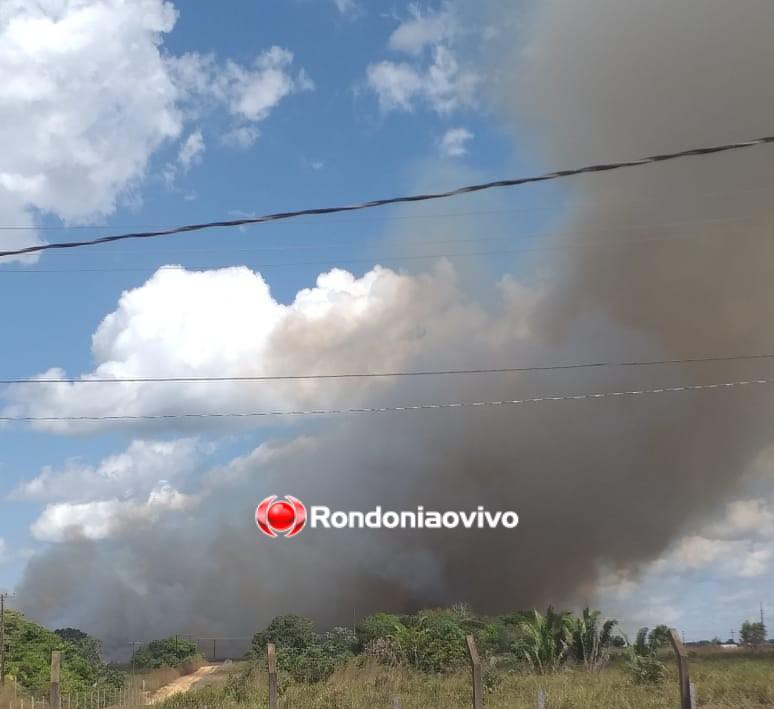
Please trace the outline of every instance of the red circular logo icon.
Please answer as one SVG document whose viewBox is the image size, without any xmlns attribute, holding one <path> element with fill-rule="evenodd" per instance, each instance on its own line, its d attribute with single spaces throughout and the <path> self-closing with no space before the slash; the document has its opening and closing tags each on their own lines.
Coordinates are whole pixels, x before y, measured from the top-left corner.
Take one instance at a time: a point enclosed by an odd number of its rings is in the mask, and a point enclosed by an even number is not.
<svg viewBox="0 0 774 709">
<path fill-rule="evenodd" d="M 293 496 L 287 495 L 282 499 L 278 499 L 275 494 L 266 498 L 257 506 L 255 517 L 256 523 L 261 532 L 270 537 L 277 537 L 278 533 L 288 537 L 292 537 L 298 534 L 304 527 L 306 523 L 306 509 L 302 502 Z"/>
</svg>

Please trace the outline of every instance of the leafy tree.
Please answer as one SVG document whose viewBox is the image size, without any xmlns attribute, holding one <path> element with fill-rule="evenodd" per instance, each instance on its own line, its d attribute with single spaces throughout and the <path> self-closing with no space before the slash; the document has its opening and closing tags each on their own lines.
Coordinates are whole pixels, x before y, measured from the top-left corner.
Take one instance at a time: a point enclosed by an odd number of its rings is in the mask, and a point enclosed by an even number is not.
<svg viewBox="0 0 774 709">
<path fill-rule="evenodd" d="M 500 655 L 512 652 L 518 636 L 517 628 L 498 619 L 484 625 L 476 635 L 476 641 L 480 652 L 489 655 Z"/>
<path fill-rule="evenodd" d="M 325 652 L 324 648 L 319 645 L 312 645 L 296 653 L 285 653 L 281 665 L 292 677 L 296 682 L 313 683 L 323 681 L 333 673 L 336 663 L 335 659 Z"/>
<path fill-rule="evenodd" d="M 540 673 L 555 672 L 564 664 L 571 646 L 572 636 L 572 615 L 567 611 L 558 612 L 550 605 L 544 616 L 535 609 L 530 619 L 521 622 L 519 626 L 520 636 L 518 646 L 519 654 L 530 664 L 534 671 Z"/>
<path fill-rule="evenodd" d="M 39 694 L 46 692 L 50 678 L 50 657 L 53 650 L 62 652 L 61 686 L 63 694 L 84 692 L 93 686 L 120 686 L 124 676 L 120 673 L 108 671 L 99 656 L 99 642 L 80 631 L 71 629 L 61 634 L 53 632 L 33 622 L 17 611 L 5 610 L 5 637 L 7 646 L 6 673 L 16 680 L 19 686 L 32 693 Z"/>
<path fill-rule="evenodd" d="M 649 641 L 653 647 L 657 650 L 663 647 L 669 646 L 670 642 L 670 631 L 667 625 L 662 624 L 655 627 L 651 632 L 649 636 Z"/>
<path fill-rule="evenodd" d="M 273 618 L 265 630 L 255 633 L 252 642 L 251 655 L 255 658 L 265 658 L 267 643 L 274 643 L 277 651 L 277 662 L 279 669 L 289 675 L 297 682 L 319 682 L 329 677 L 337 665 L 350 657 L 357 645 L 357 638 L 351 629 L 340 627 L 334 628 L 321 636 L 316 633 L 312 620 L 294 613 Z"/>
<path fill-rule="evenodd" d="M 592 611 L 588 608 L 584 608 L 580 616 L 571 620 L 572 653 L 576 661 L 583 664 L 587 671 L 594 671 L 598 669 L 608 660 L 612 644 L 614 627 L 618 624 L 616 620 L 609 620 L 601 621 L 601 612 L 597 610 Z"/>
<path fill-rule="evenodd" d="M 313 621 L 301 615 L 291 614 L 274 617 L 265 630 L 255 633 L 252 640 L 252 655 L 257 658 L 265 658 L 267 643 L 274 643 L 279 655 L 281 650 L 287 650 L 299 652 L 313 645 L 319 644 L 320 640 L 314 629 Z"/>
<path fill-rule="evenodd" d="M 98 667 L 102 665 L 102 643 L 97 639 L 78 629 L 72 628 L 55 629 L 54 633 L 74 647 L 80 656 L 89 663 L 92 667 Z"/>
<path fill-rule="evenodd" d="M 365 617 L 357 626 L 356 631 L 359 647 L 363 649 L 370 644 L 379 639 L 392 637 L 395 634 L 396 630 L 404 625 L 398 616 L 390 613 L 378 613 Z"/>
<path fill-rule="evenodd" d="M 404 663 L 424 672 L 437 673 L 451 670 L 464 662 L 466 656 L 465 633 L 459 623 L 450 614 L 443 611 L 425 611 L 417 615 L 416 623 L 408 626 L 402 625 L 397 628 L 392 638 L 397 643 L 401 658 Z"/>
<path fill-rule="evenodd" d="M 197 645 L 186 639 L 173 636 L 164 639 L 154 640 L 136 652 L 134 656 L 134 666 L 143 669 L 155 669 L 163 667 L 176 667 L 187 661 L 200 656 Z"/>
<path fill-rule="evenodd" d="M 519 611 L 511 613 L 504 614 L 497 617 L 497 620 L 501 622 L 505 625 L 512 628 L 517 631 L 523 622 L 531 622 L 534 616 L 533 611 Z"/>
<path fill-rule="evenodd" d="M 639 628 L 633 648 L 637 655 L 644 656 L 655 655 L 659 649 L 668 645 L 670 641 L 670 634 L 667 625 L 659 625 L 649 632 L 647 627 Z"/>
<path fill-rule="evenodd" d="M 338 661 L 346 660 L 354 654 L 358 645 L 358 640 L 356 634 L 351 628 L 345 627 L 334 627 L 322 635 L 321 642 L 322 647 L 326 655 Z"/>
<path fill-rule="evenodd" d="M 745 621 L 742 625 L 740 631 L 740 639 L 743 644 L 754 646 L 758 646 L 766 642 L 767 632 L 765 625 L 761 622 L 755 622 Z"/>
</svg>

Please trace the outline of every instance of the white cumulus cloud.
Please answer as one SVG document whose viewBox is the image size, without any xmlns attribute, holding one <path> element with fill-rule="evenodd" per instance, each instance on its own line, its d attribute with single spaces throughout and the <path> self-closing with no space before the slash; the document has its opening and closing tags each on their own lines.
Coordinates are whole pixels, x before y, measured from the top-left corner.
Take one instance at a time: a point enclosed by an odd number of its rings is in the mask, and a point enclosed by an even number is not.
<svg viewBox="0 0 774 709">
<path fill-rule="evenodd" d="M 250 148 L 257 140 L 260 135 L 260 131 L 257 127 L 250 125 L 243 125 L 232 128 L 221 136 L 221 142 L 228 146 L 243 149 Z"/>
<path fill-rule="evenodd" d="M 31 534 L 37 541 L 52 542 L 62 542 L 82 538 L 94 540 L 105 539 L 118 533 L 129 525 L 146 524 L 159 518 L 163 512 L 184 510 L 194 506 L 197 502 L 197 497 L 179 492 L 165 481 L 161 481 L 150 493 L 145 501 L 111 499 L 84 503 L 58 503 L 47 505 L 41 514 L 30 527 Z"/>
<path fill-rule="evenodd" d="M 443 45 L 438 45 L 433 50 L 431 63 L 426 66 L 418 66 L 406 63 L 386 60 L 370 65 L 367 70 L 367 79 L 369 87 L 376 92 L 381 108 L 386 111 L 397 110 L 412 111 L 417 101 L 423 101 L 439 114 L 447 114 L 459 108 L 473 103 L 478 78 L 473 72 L 461 69 L 453 52 Z"/>
<path fill-rule="evenodd" d="M 84 503 L 103 498 L 115 497 L 125 499 L 146 495 L 161 479 L 172 480 L 182 476 L 195 467 L 197 458 L 205 451 L 195 438 L 183 438 L 169 441 L 133 440 L 123 452 L 106 457 L 98 465 L 90 465 L 76 459 L 68 461 L 59 469 L 46 466 L 32 479 L 21 482 L 11 494 L 10 499 L 28 501 Z"/>
<path fill-rule="evenodd" d="M 201 157 L 205 149 L 205 145 L 202 134 L 200 130 L 196 130 L 188 135 L 188 136 L 181 146 L 178 153 L 178 159 L 184 170 L 188 170 L 194 164 L 201 161 Z"/>
<path fill-rule="evenodd" d="M 736 500 L 727 504 L 725 516 L 713 527 L 713 531 L 719 536 L 726 538 L 765 537 L 774 537 L 774 514 L 770 509 L 766 500 L 759 498 L 745 500 Z"/>
<path fill-rule="evenodd" d="M 302 70 L 294 79 L 287 70 L 293 60 L 293 53 L 285 49 L 275 46 L 257 56 L 252 67 L 247 68 L 232 62 L 227 63 L 225 74 L 219 77 L 223 90 L 228 96 L 232 113 L 251 121 L 259 121 L 265 119 L 273 108 L 286 96 L 295 91 L 312 90 L 315 86 Z"/>
<path fill-rule="evenodd" d="M 423 14 L 420 6 L 416 4 L 410 4 L 408 9 L 411 17 L 400 25 L 391 35 L 388 42 L 391 49 L 417 55 L 421 53 L 427 46 L 453 39 L 459 30 L 456 18 L 451 7 L 447 6 L 436 12 L 431 12 Z"/>
<path fill-rule="evenodd" d="M 275 300 L 262 276 L 243 266 L 196 273 L 180 269 L 161 269 L 142 286 L 123 293 L 115 310 L 104 318 L 92 338 L 92 354 L 97 367 L 81 379 L 143 377 L 239 377 L 287 374 L 400 369 L 415 353 L 426 352 L 433 342 L 456 339 L 457 325 L 464 317 L 473 328 L 487 319 L 478 307 L 461 297 L 452 268 L 442 262 L 432 273 L 409 277 L 378 266 L 359 278 L 339 268 L 320 275 L 314 287 L 302 289 L 287 306 Z M 218 382 L 166 387 L 151 383 L 94 383 L 15 385 L 6 390 L 6 415 L 67 416 L 153 415 L 186 412 L 232 412 L 339 403 L 353 404 L 387 383 L 379 379 L 348 381 L 344 387 L 320 379 L 250 385 L 243 382 Z M 53 431 L 76 433 L 91 430 L 88 422 L 40 424 Z M 52 368 L 41 376 L 60 378 L 66 373 Z M 507 327 L 516 327 L 516 317 Z M 390 348 L 379 344 L 389 340 Z"/>
<path fill-rule="evenodd" d="M 359 14 L 360 10 L 360 6 L 353 0 L 334 0 L 334 4 L 337 10 L 342 14 L 352 16 Z"/>
<path fill-rule="evenodd" d="M 454 46 L 454 40 L 459 32 L 457 19 L 448 7 L 434 13 L 423 14 L 418 6 L 409 6 L 410 17 L 399 25 L 390 36 L 388 43 L 390 50 L 412 56 L 410 62 L 404 61 L 383 60 L 369 65 L 366 74 L 367 85 L 376 94 L 380 107 L 385 111 L 399 110 L 412 112 L 417 104 L 423 103 L 439 114 L 447 114 L 474 103 L 479 78 L 476 72 L 460 65 Z"/>
<path fill-rule="evenodd" d="M 113 0 L 72 0 L 54 3 L 5 2 L 0 10 L 0 114 L 4 126 L 0 134 L 0 220 L 6 223 L 30 223 L 35 210 L 50 212 L 66 221 L 83 220 L 114 211 L 117 199 L 144 173 L 149 156 L 164 141 L 178 136 L 182 126 L 176 103 L 177 93 L 160 50 L 161 36 L 172 29 L 177 15 L 172 5 L 160 0 L 140 0 L 130 3 Z M 2 245 L 18 246 L 39 239 L 34 231 L 2 234 Z"/>
<path fill-rule="evenodd" d="M 221 136 L 222 143 L 235 147 L 250 147 L 260 134 L 256 124 L 266 119 L 287 96 L 300 92 L 314 90 L 314 84 L 303 68 L 293 71 L 294 54 L 289 50 L 278 46 L 273 46 L 258 54 L 250 64 L 245 65 L 229 60 L 222 64 L 213 54 L 187 53 L 177 57 L 170 57 L 167 63 L 184 98 L 183 103 L 188 113 L 195 117 L 208 108 L 219 106 L 226 110 L 233 120 L 233 126 Z"/>
<path fill-rule="evenodd" d="M 462 127 L 448 129 L 442 137 L 440 141 L 440 148 L 442 153 L 448 156 L 453 157 L 461 156 L 467 153 L 467 149 L 466 144 L 475 137 L 470 131 Z"/>
<path fill-rule="evenodd" d="M 313 86 L 302 69 L 291 76 L 292 53 L 276 46 L 258 54 L 250 66 L 194 54 L 175 56 L 163 50 L 163 38 L 174 26 L 178 15 L 172 3 L 161 0 L 66 0 L 34 3 L 10 0 L 0 4 L 0 156 L 0 222 L 21 227 L 0 234 L 0 249 L 40 244 L 40 234 L 33 228 L 40 213 L 52 214 L 66 222 L 84 222 L 112 214 L 122 199 L 136 197 L 137 189 L 148 168 L 150 157 L 165 143 L 179 139 L 187 122 L 205 111 L 220 107 L 240 128 L 265 119 L 286 95 Z M 200 131 L 193 131 L 179 149 L 179 161 L 184 171 L 200 156 L 204 146 Z M 175 170 L 162 171 L 169 181 L 175 178 Z"/>
</svg>

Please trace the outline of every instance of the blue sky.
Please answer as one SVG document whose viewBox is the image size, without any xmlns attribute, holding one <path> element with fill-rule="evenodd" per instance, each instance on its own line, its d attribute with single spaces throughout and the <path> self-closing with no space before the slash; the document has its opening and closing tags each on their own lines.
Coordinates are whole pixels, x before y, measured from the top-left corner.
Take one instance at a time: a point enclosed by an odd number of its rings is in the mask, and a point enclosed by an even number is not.
<svg viewBox="0 0 774 709">
<path fill-rule="evenodd" d="M 522 61 L 548 21 L 536 12 L 500 12 L 497 4 L 360 2 L 315 0 L 172 4 L 151 0 L 125 5 L 115 0 L 73 0 L 30 9 L 13 2 L 0 17 L 0 37 L 10 49 L 0 64 L 0 115 L 10 127 L 0 181 L 0 222 L 31 227 L 0 232 L 0 247 L 118 232 L 140 225 L 168 225 L 365 200 L 568 166 L 587 156 L 582 150 L 558 158 L 549 138 L 514 116 L 495 68 L 507 46 Z M 533 353 L 529 309 L 564 272 L 542 251 L 578 202 L 573 186 L 561 184 L 377 211 L 60 252 L 0 265 L 0 301 L 5 304 L 0 376 L 5 379 L 42 375 L 160 376 L 301 371 L 386 370 L 438 365 L 438 353 L 458 336 L 450 362 L 471 362 L 477 337 L 497 330 L 500 343 L 516 337 L 515 353 Z M 122 544 L 123 524 L 177 524 L 209 495 L 213 480 L 241 466 L 271 441 L 326 434 L 326 421 L 292 427 L 283 422 L 265 426 L 6 425 L 0 431 L 0 587 L 15 588 L 31 560 L 85 538 L 105 547 Z M 770 466 L 764 450 L 739 484 L 715 495 L 654 553 L 632 553 L 632 564 L 608 568 L 604 543 L 593 554 L 603 576 L 593 598 L 631 625 L 669 622 L 692 638 L 723 636 L 770 600 L 770 547 L 774 526 L 766 479 Z M 238 387 L 194 389 L 82 385 L 74 388 L 15 386 L 0 392 L 4 415 L 105 415 L 255 408 L 254 395 Z M 277 387 L 260 406 L 366 405 L 401 392 L 364 386 L 353 392 Z M 555 360 L 570 361 L 601 353 L 598 341 L 576 334 L 595 321 L 603 334 L 613 331 L 603 308 L 579 318 L 567 350 L 551 350 Z M 658 337 L 623 324 L 619 353 L 640 343 L 658 349 Z M 494 358 L 479 366 L 514 364 L 494 340 L 483 350 Z M 604 379 L 564 379 L 550 387 L 609 387 Z M 62 621 L 83 617 L 66 606 L 50 616 Z"/>
</svg>

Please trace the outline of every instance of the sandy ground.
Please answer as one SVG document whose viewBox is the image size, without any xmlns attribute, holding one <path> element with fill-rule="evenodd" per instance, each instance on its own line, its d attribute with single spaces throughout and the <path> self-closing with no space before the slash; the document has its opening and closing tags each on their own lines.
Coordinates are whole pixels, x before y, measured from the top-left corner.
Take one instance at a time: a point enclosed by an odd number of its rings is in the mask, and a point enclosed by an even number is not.
<svg viewBox="0 0 774 709">
<path fill-rule="evenodd" d="M 214 665 L 204 665 L 191 674 L 180 677 L 157 690 L 150 698 L 149 703 L 152 704 L 158 703 L 175 694 L 188 691 L 201 679 L 219 669 L 220 665 L 212 664 Z"/>
</svg>

